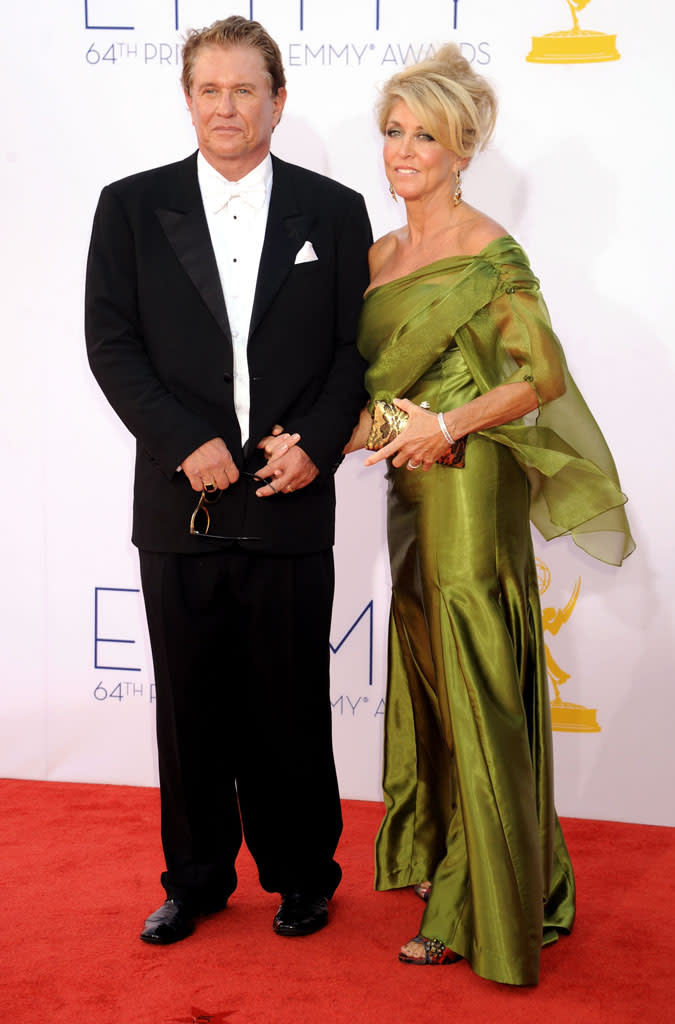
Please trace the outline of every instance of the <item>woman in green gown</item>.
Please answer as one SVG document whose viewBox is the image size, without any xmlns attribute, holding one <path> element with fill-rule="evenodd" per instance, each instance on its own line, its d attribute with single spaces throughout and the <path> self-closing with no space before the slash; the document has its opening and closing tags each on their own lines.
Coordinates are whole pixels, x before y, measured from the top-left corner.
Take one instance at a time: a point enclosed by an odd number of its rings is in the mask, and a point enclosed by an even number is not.
<svg viewBox="0 0 675 1024">
<path fill-rule="evenodd" d="M 497 106 L 492 89 L 450 45 L 431 61 L 403 70 L 385 86 L 380 108 L 385 167 L 392 193 L 405 200 L 407 224 L 380 239 L 371 250 L 371 277 L 360 324 L 360 350 L 370 365 L 365 379 L 371 400 L 347 450 L 378 446 L 370 415 L 379 410 L 390 423 L 400 410 L 409 417 L 403 430 L 366 460 L 367 466 L 388 458 L 388 531 L 392 584 L 384 769 L 385 816 L 376 843 L 376 888 L 425 887 L 430 891 L 419 934 L 398 954 L 405 963 L 438 964 L 465 958 L 479 976 L 520 986 L 538 982 L 541 948 L 572 928 L 574 917 L 574 875 L 553 803 L 552 736 L 541 615 L 529 519 L 547 539 L 568 533 L 591 555 L 617 565 L 633 548 L 616 471 L 603 437 L 572 380 L 525 253 L 501 226 L 461 200 L 460 174 L 492 131 Z M 450 446 L 455 465 L 437 463 Z"/>
</svg>

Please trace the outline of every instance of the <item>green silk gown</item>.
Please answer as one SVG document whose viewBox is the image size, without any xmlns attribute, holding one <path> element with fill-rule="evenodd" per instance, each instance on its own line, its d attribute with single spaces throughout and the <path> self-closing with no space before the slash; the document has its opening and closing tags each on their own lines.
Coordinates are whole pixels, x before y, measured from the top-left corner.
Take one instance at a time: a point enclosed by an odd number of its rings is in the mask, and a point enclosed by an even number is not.
<svg viewBox="0 0 675 1024">
<path fill-rule="evenodd" d="M 541 947 L 573 927 L 575 895 L 573 871 L 554 807 L 550 706 L 537 578 L 529 524 L 531 518 L 546 539 L 568 533 L 593 556 L 617 565 L 633 549 L 614 463 L 601 434 L 569 374 L 526 255 L 511 237 L 492 241 L 479 255 L 442 259 L 368 292 L 362 312 L 359 346 L 370 366 L 365 380 L 372 399 L 402 397 L 448 412 L 500 384 L 526 379 L 538 394 L 538 410 L 519 421 L 468 436 L 464 469 L 435 465 L 427 472 L 388 467 L 388 530 L 392 583 L 383 788 L 386 811 L 376 842 L 376 889 L 398 888 L 431 879 L 433 887 L 420 930 L 425 937 L 438 938 L 466 959 L 481 977 L 522 986 L 538 981 Z"/>
</svg>

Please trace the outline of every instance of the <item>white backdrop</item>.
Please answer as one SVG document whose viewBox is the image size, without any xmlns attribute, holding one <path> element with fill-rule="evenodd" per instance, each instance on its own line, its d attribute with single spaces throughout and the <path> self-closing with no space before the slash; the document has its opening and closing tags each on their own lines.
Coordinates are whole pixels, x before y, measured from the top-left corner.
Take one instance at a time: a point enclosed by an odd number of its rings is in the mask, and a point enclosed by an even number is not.
<svg viewBox="0 0 675 1024">
<path fill-rule="evenodd" d="M 442 41 L 453 39 L 497 87 L 502 108 L 495 141 L 466 174 L 465 198 L 503 222 L 528 250 L 578 382 L 605 433 L 619 466 L 638 550 L 620 570 L 595 563 L 565 539 L 548 545 L 536 537 L 553 685 L 558 809 L 564 815 L 673 824 L 673 641 L 672 408 L 675 401 L 672 282 L 672 132 L 657 114 L 675 86 L 671 53 L 673 10 L 621 0 L 593 0 L 580 14 L 581 28 L 615 36 L 619 60 L 536 64 L 526 60 L 536 37 L 573 28 L 565 0 L 237 0 L 34 0 L 2 5 L 4 102 L 1 164 L 3 205 L 1 425 L 4 444 L 2 503 L 2 650 L 0 774 L 16 777 L 155 785 L 153 681 L 130 529 L 132 444 L 87 371 L 82 330 L 83 275 L 91 220 L 100 189 L 107 182 L 144 168 L 181 158 L 195 147 L 179 84 L 181 32 L 235 12 L 261 20 L 282 46 L 290 96 L 273 148 L 281 156 L 328 174 L 365 193 L 376 236 L 399 223 L 403 212 L 387 195 L 372 112 L 378 82 Z M 355 454 L 340 469 L 336 600 L 332 631 L 334 731 L 343 796 L 378 800 L 389 581 L 384 538 L 384 487 L 380 468 L 366 471 Z M 566 52 L 573 57 L 579 37 L 567 36 Z"/>
</svg>

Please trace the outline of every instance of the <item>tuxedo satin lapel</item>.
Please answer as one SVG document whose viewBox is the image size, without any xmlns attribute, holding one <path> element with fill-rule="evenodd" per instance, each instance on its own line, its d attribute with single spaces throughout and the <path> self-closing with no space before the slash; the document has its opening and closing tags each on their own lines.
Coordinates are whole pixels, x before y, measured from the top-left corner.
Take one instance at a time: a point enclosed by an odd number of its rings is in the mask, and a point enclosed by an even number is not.
<svg viewBox="0 0 675 1024">
<path fill-rule="evenodd" d="M 297 253 L 307 239 L 312 217 L 302 213 L 297 202 L 292 185 L 292 173 L 285 164 L 273 158 L 274 174 L 265 237 L 260 261 L 250 327 L 249 338 L 253 334 L 280 288 L 293 267 Z"/>
<path fill-rule="evenodd" d="M 173 202 L 169 205 L 157 208 L 156 213 L 169 242 L 191 280 L 227 338 L 231 343 L 231 332 L 217 266 L 199 190 L 195 158 L 189 158 L 183 166 L 184 177 L 178 181 Z"/>
</svg>

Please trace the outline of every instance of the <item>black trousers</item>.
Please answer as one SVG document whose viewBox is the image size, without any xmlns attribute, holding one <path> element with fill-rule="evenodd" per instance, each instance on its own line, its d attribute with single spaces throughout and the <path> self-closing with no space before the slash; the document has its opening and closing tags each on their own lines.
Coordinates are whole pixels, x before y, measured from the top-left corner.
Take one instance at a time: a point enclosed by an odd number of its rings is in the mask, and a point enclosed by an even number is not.
<svg viewBox="0 0 675 1024">
<path fill-rule="evenodd" d="M 252 554 L 235 548 L 196 555 L 140 551 L 141 575 L 155 671 L 163 849 L 167 866 L 161 880 L 169 896 L 190 900 L 201 909 L 220 907 L 236 886 L 235 860 L 243 835 L 258 868 L 261 885 L 269 892 L 300 891 L 330 897 L 340 881 L 341 871 L 333 856 L 343 827 L 332 746 L 329 682 L 329 634 L 334 585 L 332 550 L 294 557 Z"/>
</svg>

